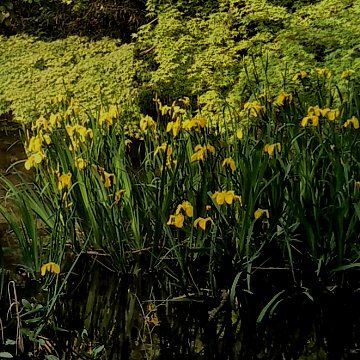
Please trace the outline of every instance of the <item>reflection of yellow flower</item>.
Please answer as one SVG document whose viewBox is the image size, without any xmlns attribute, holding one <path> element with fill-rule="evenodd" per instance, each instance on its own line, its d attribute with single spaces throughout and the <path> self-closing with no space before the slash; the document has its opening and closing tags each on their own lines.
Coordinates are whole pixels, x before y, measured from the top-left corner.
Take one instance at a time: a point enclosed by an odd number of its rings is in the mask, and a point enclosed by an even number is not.
<svg viewBox="0 0 360 360">
<path fill-rule="evenodd" d="M 154 327 L 159 325 L 160 323 L 160 322 L 157 315 L 157 310 L 154 304 L 150 303 L 147 307 L 148 314 L 145 316 L 145 320 L 147 324 Z"/>
<path fill-rule="evenodd" d="M 194 222 L 194 227 L 197 227 L 205 231 L 206 229 L 207 223 L 208 223 L 212 224 L 213 222 L 211 218 L 209 217 L 205 218 L 199 217 Z"/>
<path fill-rule="evenodd" d="M 176 212 L 176 215 L 180 214 L 182 210 L 183 211 L 184 211 L 186 215 L 186 216 L 191 217 L 193 216 L 193 207 L 189 201 L 184 201 L 182 204 L 178 205 Z"/>
<path fill-rule="evenodd" d="M 354 129 L 359 129 L 359 121 L 354 115 L 353 117 L 345 122 L 343 126 L 346 128 L 351 125 L 352 125 Z"/>
<path fill-rule="evenodd" d="M 59 176 L 58 183 L 58 189 L 60 192 L 65 189 L 69 189 L 71 187 L 72 183 L 71 179 L 72 177 L 72 175 L 69 171 L 69 173 L 63 174 Z"/>
<path fill-rule="evenodd" d="M 41 163 L 44 157 L 45 156 L 41 153 L 37 153 L 30 155 L 26 161 L 25 162 L 24 166 L 26 170 L 30 170 L 31 168 L 36 166 L 36 165 Z"/>
<path fill-rule="evenodd" d="M 234 194 L 234 191 L 222 191 L 220 192 L 216 192 L 211 196 L 217 205 L 229 204 L 230 205 L 235 201 L 239 201 L 241 205 L 241 196 L 237 195 Z"/>
<path fill-rule="evenodd" d="M 167 223 L 167 225 L 169 225 L 174 226 L 178 228 L 182 228 L 184 223 L 184 215 L 180 214 L 176 214 L 174 215 L 170 215 L 170 217 Z"/>
<path fill-rule="evenodd" d="M 266 144 L 264 148 L 264 152 L 268 153 L 269 156 L 272 157 L 274 156 L 275 152 L 278 153 L 282 152 L 281 151 L 281 144 L 279 143 L 276 143 L 272 144 Z"/>
<path fill-rule="evenodd" d="M 268 218 L 269 218 L 269 211 L 265 209 L 261 209 L 259 208 L 254 212 L 254 216 L 255 220 L 259 219 L 260 218 L 264 215 Z"/>
<path fill-rule="evenodd" d="M 48 272 L 56 274 L 59 274 L 60 272 L 60 266 L 57 264 L 53 262 L 50 262 L 43 265 L 42 266 L 40 272 L 41 272 L 41 276 L 46 276 L 44 275 Z"/>
<path fill-rule="evenodd" d="M 225 167 L 227 166 L 230 167 L 230 168 L 233 173 L 236 169 L 236 166 L 234 160 L 231 158 L 227 158 L 222 162 L 222 166 Z"/>
</svg>

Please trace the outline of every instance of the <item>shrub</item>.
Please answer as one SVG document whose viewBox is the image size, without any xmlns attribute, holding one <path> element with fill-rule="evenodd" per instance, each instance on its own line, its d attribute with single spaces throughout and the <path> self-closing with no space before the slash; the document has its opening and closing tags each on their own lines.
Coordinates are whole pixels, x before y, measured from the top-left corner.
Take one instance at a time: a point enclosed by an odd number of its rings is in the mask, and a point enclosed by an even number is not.
<svg viewBox="0 0 360 360">
<path fill-rule="evenodd" d="M 54 98 L 62 95 L 75 94 L 81 105 L 89 109 L 95 109 L 102 103 L 127 104 L 135 113 L 137 108 L 137 86 L 135 80 L 136 65 L 133 56 L 133 44 L 123 44 L 115 40 L 105 39 L 90 43 L 87 38 L 71 37 L 66 39 L 49 42 L 41 41 L 31 37 L 23 36 L 16 36 L 9 38 L 0 37 L 0 91 L 2 95 L 0 99 L 0 112 L 12 111 L 17 121 L 29 121 L 41 115 L 46 105 Z"/>
</svg>

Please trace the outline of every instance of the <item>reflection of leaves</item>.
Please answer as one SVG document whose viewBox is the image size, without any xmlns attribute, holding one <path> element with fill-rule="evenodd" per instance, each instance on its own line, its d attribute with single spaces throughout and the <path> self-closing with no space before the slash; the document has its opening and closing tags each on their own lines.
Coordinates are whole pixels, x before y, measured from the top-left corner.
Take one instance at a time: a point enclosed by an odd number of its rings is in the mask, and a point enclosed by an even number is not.
<svg viewBox="0 0 360 360">
<path fill-rule="evenodd" d="M 53 355 L 45 355 L 45 360 L 59 360 L 59 358 L 57 356 Z"/>
<path fill-rule="evenodd" d="M 13 355 L 9 354 L 11 353 L 5 352 L 0 352 L 0 359 L 9 359 L 13 358 Z"/>
</svg>

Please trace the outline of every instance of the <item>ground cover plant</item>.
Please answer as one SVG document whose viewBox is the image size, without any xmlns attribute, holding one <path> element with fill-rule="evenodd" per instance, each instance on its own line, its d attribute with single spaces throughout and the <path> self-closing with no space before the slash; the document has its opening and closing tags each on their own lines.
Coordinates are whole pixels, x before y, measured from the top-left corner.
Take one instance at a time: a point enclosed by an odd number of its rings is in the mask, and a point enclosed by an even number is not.
<svg viewBox="0 0 360 360">
<path fill-rule="evenodd" d="M 122 351 L 127 351 L 136 337 L 143 344 L 145 354 L 148 337 L 160 339 L 157 347 L 163 356 L 198 353 L 207 358 L 221 354 L 229 358 L 241 355 L 254 357 L 262 353 L 272 358 L 297 358 L 304 353 L 310 339 L 336 358 L 356 347 L 359 314 L 356 309 L 359 259 L 358 229 L 360 220 L 359 139 L 358 91 L 349 71 L 343 74 L 347 84 L 346 90 L 340 94 L 328 68 L 292 74 L 289 85 L 292 90 L 271 94 L 264 83 L 260 94 L 255 88 L 251 98 L 244 98 L 240 108 L 233 108 L 224 102 L 224 121 L 215 123 L 185 97 L 169 105 L 154 97 L 157 116 L 142 115 L 137 127 L 129 127 L 121 107 L 113 105 L 91 112 L 81 110 L 74 99 L 62 97 L 53 101 L 46 115 L 27 127 L 25 134 L 25 147 L 28 157 L 23 166 L 34 171 L 34 183 L 24 182 L 16 188 L 7 181 L 8 195 L 20 214 L 20 222 L 2 206 L 2 210 L 18 239 L 27 273 L 45 296 L 37 300 L 38 326 L 32 339 L 59 337 L 57 329 L 67 321 L 60 317 L 76 266 L 102 257 L 110 274 L 115 274 L 127 284 L 131 295 L 123 307 L 125 327 L 134 330 L 126 333 Z M 174 338 L 179 326 L 176 314 L 187 317 L 191 333 Z M 61 356 L 61 350 L 54 342 L 47 352 Z M 139 311 L 144 325 L 135 325 Z M 34 351 L 45 352 L 44 347 L 37 345 Z M 110 343 L 103 339 L 106 349 L 111 351 Z M 343 326 L 338 331 L 334 324 L 340 321 Z M 186 308 L 188 301 L 197 314 Z M 337 315 L 327 316 L 336 307 Z M 93 298 L 87 305 L 97 303 Z"/>
</svg>

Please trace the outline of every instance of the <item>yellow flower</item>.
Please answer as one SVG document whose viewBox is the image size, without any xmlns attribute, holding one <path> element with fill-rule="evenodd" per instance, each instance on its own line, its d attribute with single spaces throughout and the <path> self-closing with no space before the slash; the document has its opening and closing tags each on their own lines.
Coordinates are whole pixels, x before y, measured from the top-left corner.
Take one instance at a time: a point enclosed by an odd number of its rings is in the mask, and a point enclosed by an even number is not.
<svg viewBox="0 0 360 360">
<path fill-rule="evenodd" d="M 320 106 L 310 106 L 308 109 L 307 115 L 309 116 L 313 116 L 314 115 L 318 117 L 320 117 L 322 114 L 322 110 L 318 107 Z"/>
<path fill-rule="evenodd" d="M 36 166 L 36 165 L 41 163 L 44 157 L 45 156 L 41 153 L 37 153 L 30 155 L 26 161 L 25 162 L 24 166 L 26 170 L 30 170 L 31 168 Z"/>
<path fill-rule="evenodd" d="M 48 131 L 50 127 L 48 122 L 42 115 L 40 118 L 36 120 L 35 124 L 32 125 L 32 130 L 36 130 L 34 129 L 40 130 L 44 129 L 42 130 Z"/>
<path fill-rule="evenodd" d="M 279 106 L 283 106 L 287 99 L 290 103 L 292 100 L 292 95 L 287 93 L 283 91 L 282 91 L 277 98 L 274 103 L 275 105 Z"/>
<path fill-rule="evenodd" d="M 317 127 L 319 123 L 319 117 L 315 115 L 310 115 L 312 116 L 307 116 L 302 119 L 301 124 L 302 127 L 307 127 L 305 126 L 311 125 L 315 127 Z"/>
<path fill-rule="evenodd" d="M 46 276 L 44 275 L 48 272 L 56 274 L 59 274 L 60 272 L 60 266 L 57 264 L 53 262 L 49 262 L 41 266 L 41 271 L 40 269 L 41 275 L 42 276 Z"/>
<path fill-rule="evenodd" d="M 243 129 L 238 129 L 236 133 L 236 135 L 237 139 L 242 140 L 244 136 Z"/>
<path fill-rule="evenodd" d="M 308 77 L 308 73 L 305 71 L 303 70 L 299 72 L 294 75 L 292 79 L 293 81 L 297 81 L 299 79 L 303 79 L 307 77 Z"/>
<path fill-rule="evenodd" d="M 184 215 L 180 214 L 176 214 L 174 215 L 170 215 L 170 217 L 167 223 L 167 225 L 169 225 L 174 226 L 178 228 L 182 228 L 184 223 Z"/>
<path fill-rule="evenodd" d="M 280 153 L 281 151 L 281 144 L 279 143 L 275 143 L 273 144 L 266 144 L 264 148 L 264 152 L 269 153 L 267 154 L 271 157 L 273 157 L 275 153 Z"/>
<path fill-rule="evenodd" d="M 60 114 L 53 114 L 53 112 L 50 116 L 49 120 L 49 124 L 51 128 L 55 128 L 59 126 L 60 126 L 61 122 L 61 118 Z"/>
<path fill-rule="evenodd" d="M 145 132 L 149 129 L 155 131 L 156 131 L 157 124 L 156 123 L 150 116 L 147 115 L 141 119 L 140 122 L 140 127 L 141 131 Z"/>
<path fill-rule="evenodd" d="M 224 167 L 229 166 L 232 172 L 234 173 L 235 169 L 236 171 L 236 166 L 234 160 L 231 158 L 227 158 L 222 162 L 222 166 Z"/>
<path fill-rule="evenodd" d="M 172 134 L 174 138 L 178 135 L 180 131 L 182 126 L 180 118 L 179 118 L 175 121 L 169 122 L 167 125 L 166 132 L 172 132 Z"/>
<path fill-rule="evenodd" d="M 122 189 L 117 191 L 116 191 L 114 195 L 114 197 L 115 203 L 119 203 L 123 196 L 126 192 L 126 190 Z"/>
<path fill-rule="evenodd" d="M 332 75 L 331 71 L 327 68 L 317 68 L 316 71 L 319 77 L 325 77 L 330 78 Z"/>
<path fill-rule="evenodd" d="M 72 183 L 71 179 L 72 177 L 72 175 L 69 171 L 69 173 L 63 174 L 59 176 L 58 183 L 58 189 L 60 192 L 65 189 L 69 189 L 71 187 Z"/>
<path fill-rule="evenodd" d="M 265 107 L 261 105 L 258 101 L 254 101 L 252 102 L 248 102 L 244 104 L 244 110 L 247 110 L 250 115 L 254 117 L 256 117 L 260 115 L 264 112 L 265 112 Z"/>
<path fill-rule="evenodd" d="M 341 75 L 341 79 L 347 80 L 351 78 L 350 77 L 356 72 L 353 70 L 346 70 L 344 71 L 343 71 Z"/>
<path fill-rule="evenodd" d="M 343 126 L 346 128 L 351 125 L 352 125 L 354 129 L 359 129 L 359 121 L 354 115 L 353 117 L 345 122 Z"/>
<path fill-rule="evenodd" d="M 83 170 L 85 169 L 87 165 L 87 161 L 82 158 L 76 158 L 75 161 L 75 167 L 79 169 L 79 170 Z"/>
<path fill-rule="evenodd" d="M 30 138 L 29 143 L 27 147 L 27 151 L 30 152 L 34 153 L 38 153 L 42 151 L 42 147 L 43 139 L 39 134 L 38 136 L 32 137 Z"/>
<path fill-rule="evenodd" d="M 109 188 L 115 183 L 116 179 L 114 174 L 104 171 L 103 174 L 104 185 L 107 189 Z"/>
<path fill-rule="evenodd" d="M 117 106 L 114 105 L 110 105 L 108 112 L 110 117 L 114 119 L 118 117 L 120 114 L 120 112 Z"/>
<path fill-rule="evenodd" d="M 207 223 L 213 224 L 213 220 L 209 217 L 205 218 L 199 217 L 194 222 L 193 226 L 202 229 L 204 232 L 206 229 Z"/>
<path fill-rule="evenodd" d="M 254 213 L 254 217 L 256 221 L 257 219 L 261 218 L 264 214 L 268 219 L 269 217 L 269 211 L 265 209 L 258 208 Z"/>
<path fill-rule="evenodd" d="M 202 145 L 197 145 L 194 149 L 195 152 L 194 153 L 191 157 L 191 162 L 198 161 L 204 161 L 207 156 L 208 153 L 215 154 L 215 149 L 212 145 L 200 146 Z"/>
<path fill-rule="evenodd" d="M 44 139 L 46 144 L 49 145 L 51 144 L 51 138 L 48 134 L 44 134 L 43 136 L 43 140 Z"/>
<path fill-rule="evenodd" d="M 356 189 L 360 190 L 360 181 L 356 181 L 355 184 L 355 189 Z"/>
<path fill-rule="evenodd" d="M 172 145 L 166 144 L 168 143 L 163 143 L 163 144 L 159 146 L 155 149 L 154 153 L 155 157 L 159 152 L 164 152 L 166 151 L 168 157 L 172 155 L 173 154 L 173 150 L 171 146 Z"/>
<path fill-rule="evenodd" d="M 112 109 L 112 111 L 107 112 L 101 111 L 99 117 L 98 121 L 100 126 L 102 126 L 105 122 L 105 126 L 108 128 L 113 125 L 113 123 L 117 113 Z"/>
<path fill-rule="evenodd" d="M 190 131 L 194 129 L 197 130 L 203 129 L 207 124 L 207 119 L 199 115 L 198 115 L 193 118 L 194 119 L 189 120 L 185 120 L 182 125 L 182 128 L 187 131 Z"/>
<path fill-rule="evenodd" d="M 181 211 L 184 211 L 186 215 L 186 216 L 191 217 L 193 216 L 193 207 L 190 202 L 186 201 L 185 200 L 182 204 L 178 205 L 177 209 L 175 214 L 177 215 L 181 213 Z"/>
<path fill-rule="evenodd" d="M 239 201 L 241 205 L 242 199 L 241 201 L 241 196 L 237 195 L 234 194 L 234 191 L 222 191 L 220 192 L 216 192 L 211 196 L 214 201 L 217 205 L 229 204 L 230 205 L 235 201 Z"/>
<path fill-rule="evenodd" d="M 334 121 L 339 117 L 340 113 L 338 109 L 332 109 L 326 108 L 321 110 L 321 114 L 322 116 L 327 118 L 330 121 Z"/>
</svg>

